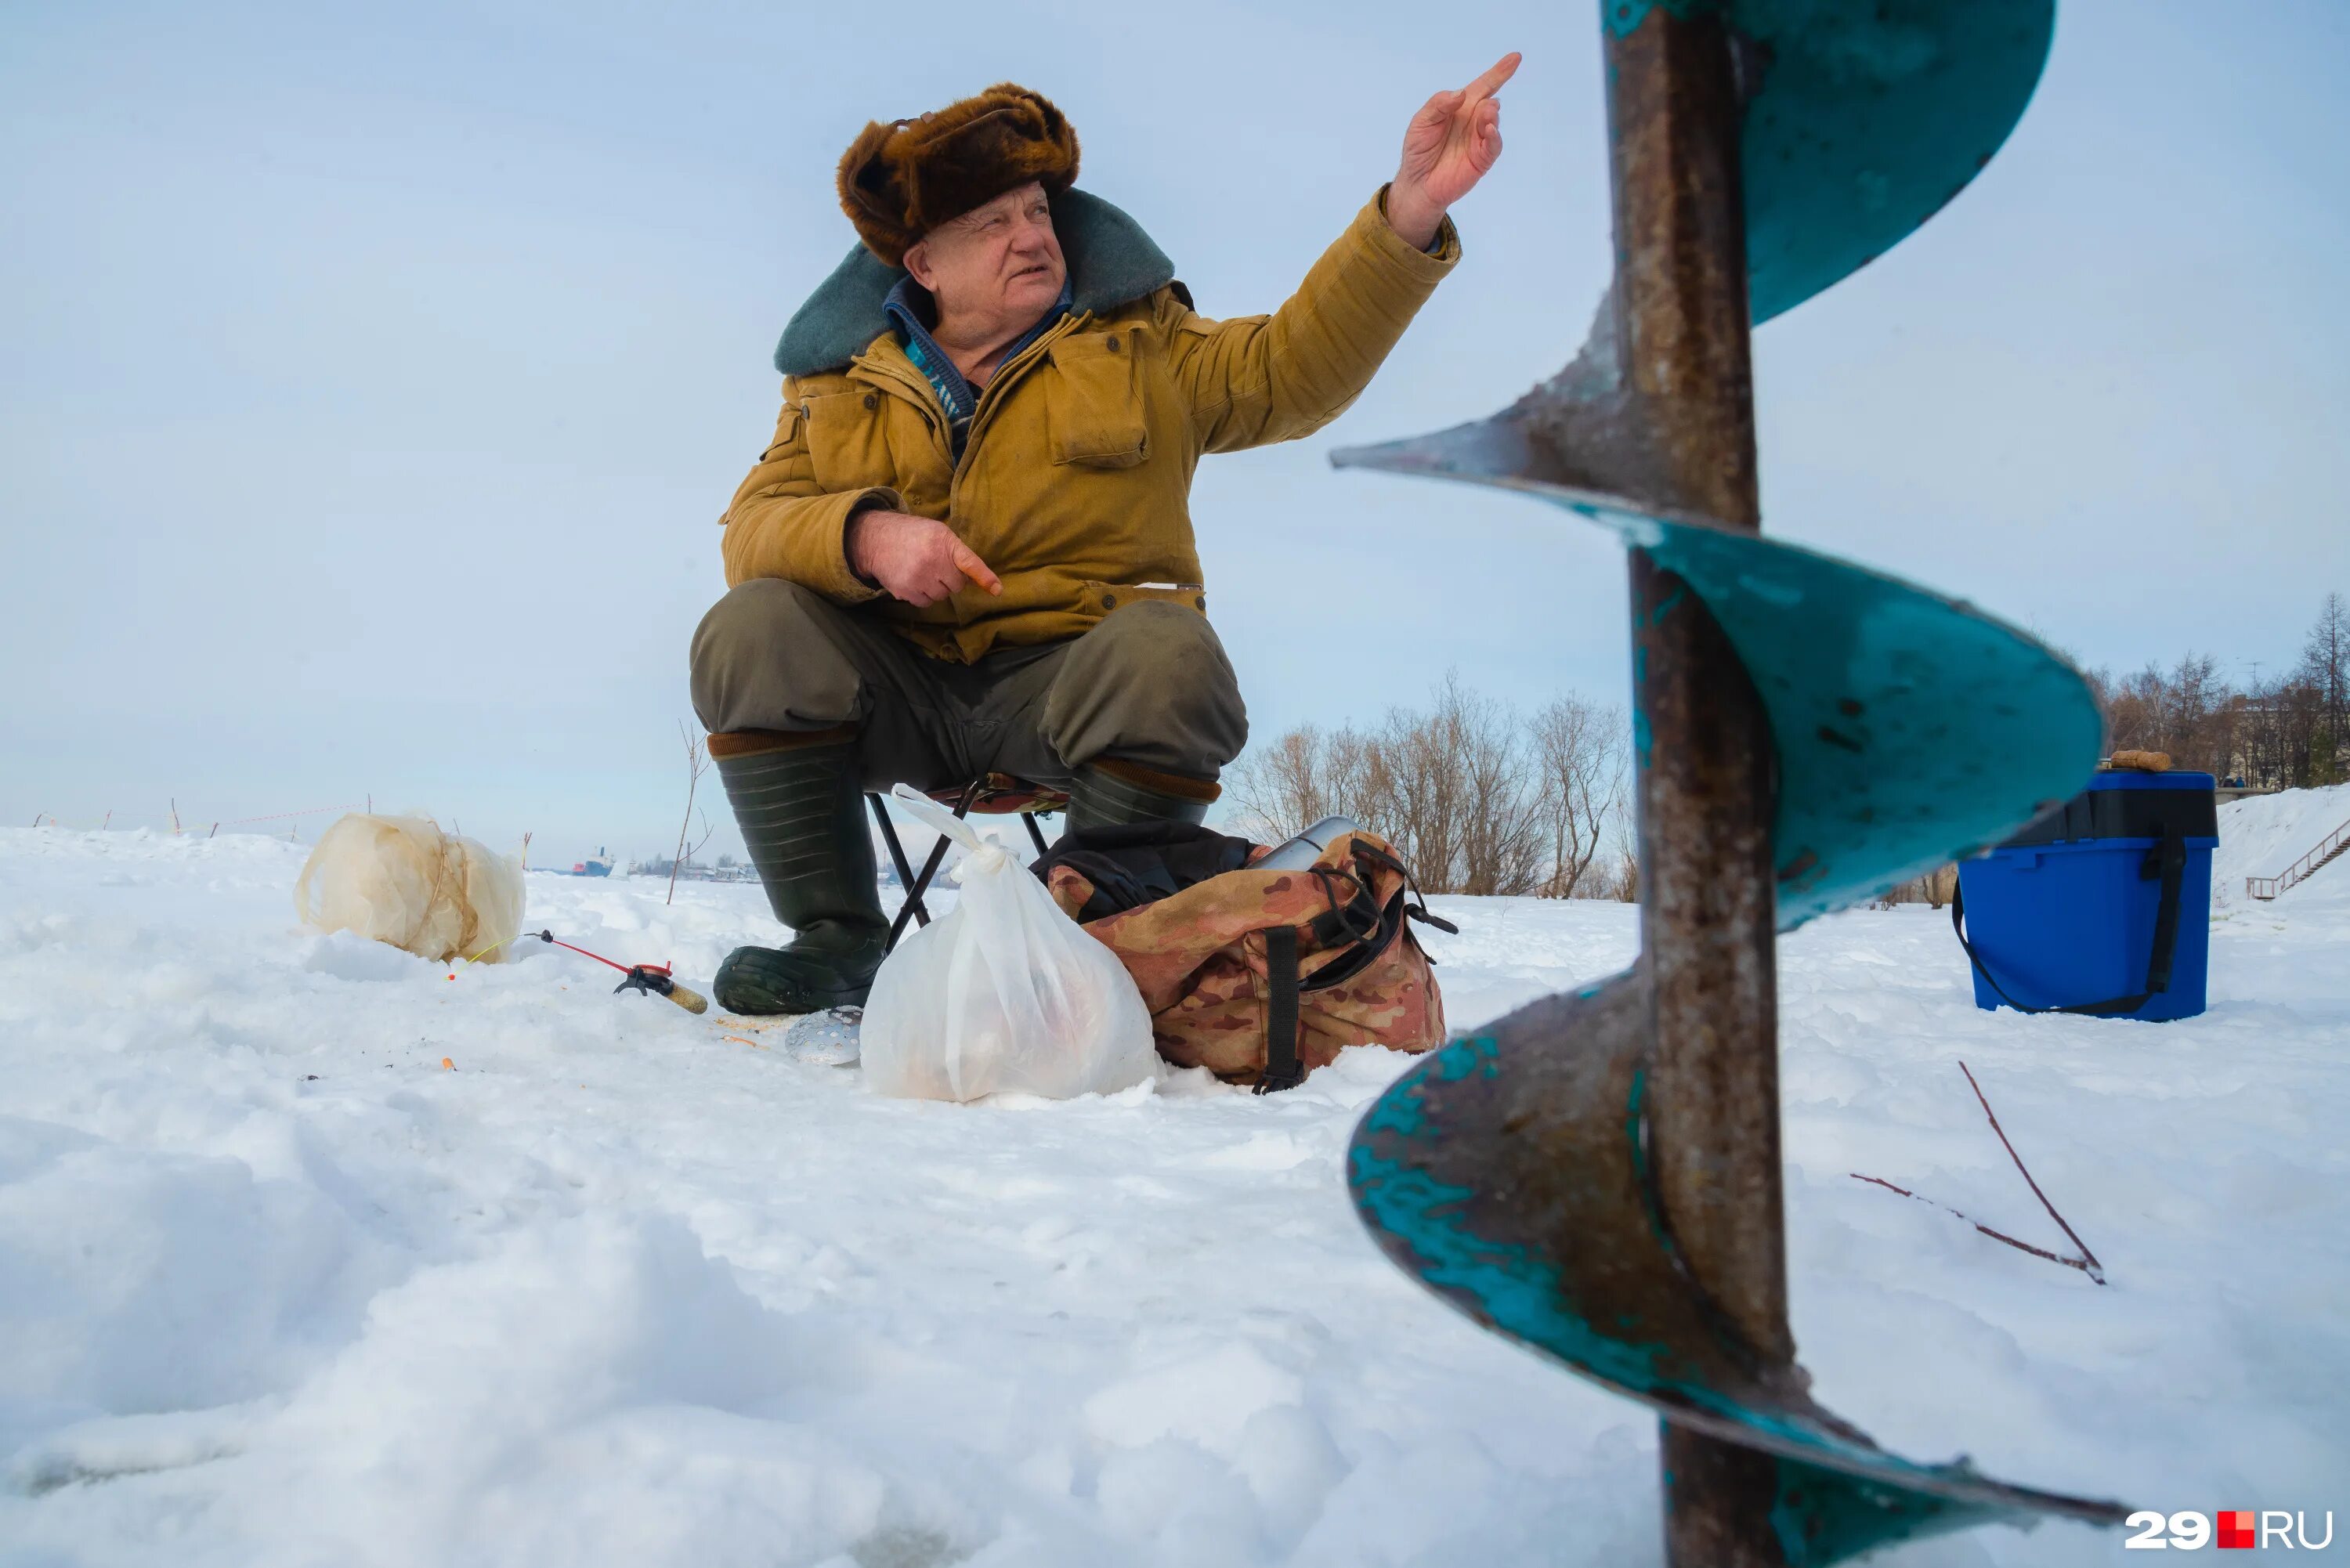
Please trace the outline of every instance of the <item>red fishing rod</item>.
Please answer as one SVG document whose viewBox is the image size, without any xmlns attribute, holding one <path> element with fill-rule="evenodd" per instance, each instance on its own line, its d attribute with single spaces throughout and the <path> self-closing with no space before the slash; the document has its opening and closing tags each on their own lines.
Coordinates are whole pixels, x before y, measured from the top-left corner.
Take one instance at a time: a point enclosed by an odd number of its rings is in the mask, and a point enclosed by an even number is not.
<svg viewBox="0 0 2350 1568">
<path fill-rule="evenodd" d="M 614 993 L 634 991 L 665 997 L 690 1012 L 702 1015 L 709 1006 L 704 997 L 674 981 L 671 964 L 627 965 L 553 937 L 550 929 L 533 933 L 522 932 L 506 942 L 534 939 L 574 951 L 621 972 L 624 977 Z M 485 948 L 467 961 L 470 966 L 505 941 Z"/>
</svg>

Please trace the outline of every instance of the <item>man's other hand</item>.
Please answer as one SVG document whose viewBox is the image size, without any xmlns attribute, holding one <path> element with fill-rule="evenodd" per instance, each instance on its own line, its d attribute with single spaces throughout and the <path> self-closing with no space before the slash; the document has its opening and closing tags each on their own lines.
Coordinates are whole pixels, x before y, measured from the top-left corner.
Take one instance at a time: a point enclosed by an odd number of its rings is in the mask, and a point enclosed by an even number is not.
<svg viewBox="0 0 2350 1568">
<path fill-rule="evenodd" d="M 1388 191 L 1387 210 L 1390 224 L 1405 241 L 1424 251 L 1433 243 L 1444 213 L 1492 169 L 1501 154 L 1500 106 L 1494 95 L 1516 70 L 1523 57 L 1513 51 L 1464 88 L 1440 92 L 1430 99 L 1408 125 L 1399 170 Z"/>
<path fill-rule="evenodd" d="M 993 571 L 944 524 L 931 518 L 893 511 L 868 508 L 851 518 L 844 543 L 850 568 L 900 600 L 921 607 L 941 602 L 974 581 L 993 595 L 1002 595 L 1003 586 Z"/>
</svg>

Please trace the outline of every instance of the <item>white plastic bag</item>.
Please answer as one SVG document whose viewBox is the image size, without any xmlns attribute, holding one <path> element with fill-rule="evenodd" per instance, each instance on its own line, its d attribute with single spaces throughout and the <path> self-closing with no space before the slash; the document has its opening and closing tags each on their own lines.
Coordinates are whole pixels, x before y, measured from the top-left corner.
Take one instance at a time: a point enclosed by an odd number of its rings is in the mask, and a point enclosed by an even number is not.
<svg viewBox="0 0 2350 1568">
<path fill-rule="evenodd" d="M 296 909 L 305 924 L 326 933 L 347 929 L 431 960 L 445 961 L 515 938 L 524 913 L 524 877 L 518 859 L 495 853 L 475 840 L 446 835 L 431 819 L 349 814 L 326 830 L 299 874 L 295 892 Z M 504 959 L 507 950 L 501 946 L 487 955 L 491 962 Z"/>
<path fill-rule="evenodd" d="M 947 914 L 905 938 L 879 971 L 866 1007 L 860 1036 L 864 1074 L 877 1091 L 898 1096 L 967 1101 L 1007 1090 L 1058 1098 L 1125 1088 L 1151 1076 L 1158 1065 L 1149 1017 L 1133 980 L 1116 955 L 1062 912 L 1038 879 L 1004 849 L 980 838 L 968 823 L 902 784 L 892 793 L 900 807 L 965 848 L 957 903 Z"/>
</svg>

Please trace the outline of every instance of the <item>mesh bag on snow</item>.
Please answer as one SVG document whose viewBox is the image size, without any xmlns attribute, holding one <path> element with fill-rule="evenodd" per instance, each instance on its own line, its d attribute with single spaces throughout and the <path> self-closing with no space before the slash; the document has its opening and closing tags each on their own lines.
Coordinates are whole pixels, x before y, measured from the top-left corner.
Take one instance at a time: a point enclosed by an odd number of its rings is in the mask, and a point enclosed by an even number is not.
<svg viewBox="0 0 2350 1568">
<path fill-rule="evenodd" d="M 428 818 L 351 814 L 340 818 L 324 833 L 300 872 L 293 897 L 302 922 L 319 932 L 348 930 L 439 962 L 473 954 L 492 944 L 510 941 L 519 930 L 524 909 L 524 878 L 519 862 L 471 839 L 447 835 Z M 486 956 L 496 962 L 507 950 L 501 946 Z"/>
</svg>

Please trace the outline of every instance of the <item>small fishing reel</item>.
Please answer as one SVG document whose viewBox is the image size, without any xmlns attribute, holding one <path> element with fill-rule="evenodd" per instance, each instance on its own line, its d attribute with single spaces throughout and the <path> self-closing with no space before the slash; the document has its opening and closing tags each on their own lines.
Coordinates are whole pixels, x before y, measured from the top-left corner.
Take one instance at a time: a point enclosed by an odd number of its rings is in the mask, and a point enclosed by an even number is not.
<svg viewBox="0 0 2350 1568">
<path fill-rule="evenodd" d="M 674 981 L 668 966 L 631 965 L 613 994 L 634 992 L 664 997 L 692 1013 L 701 1014 L 706 1012 L 708 1003 L 700 994 Z"/>
</svg>

